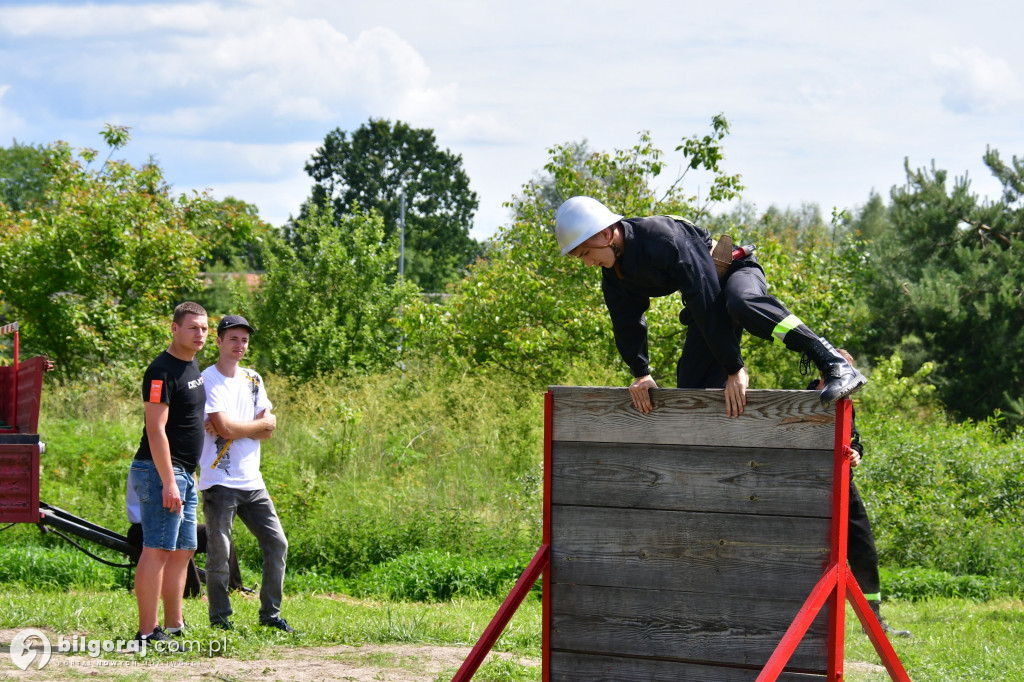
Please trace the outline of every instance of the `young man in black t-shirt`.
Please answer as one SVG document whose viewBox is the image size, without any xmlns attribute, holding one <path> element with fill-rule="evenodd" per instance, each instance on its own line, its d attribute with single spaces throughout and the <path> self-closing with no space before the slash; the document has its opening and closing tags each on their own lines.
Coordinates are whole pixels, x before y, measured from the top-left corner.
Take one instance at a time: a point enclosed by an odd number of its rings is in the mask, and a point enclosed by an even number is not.
<svg viewBox="0 0 1024 682">
<path fill-rule="evenodd" d="M 144 375 L 142 393 L 145 409 L 145 427 L 130 473 L 130 480 L 139 500 L 143 535 L 143 548 L 136 571 L 135 588 L 139 611 L 138 641 L 163 641 L 180 632 L 183 625 L 182 598 L 187 566 L 196 548 L 196 515 L 198 500 L 194 476 L 204 441 L 204 410 L 206 395 L 195 354 L 204 347 L 208 332 L 207 312 L 198 304 L 187 302 L 176 307 L 171 327 L 172 343 L 151 364 Z M 164 601 L 164 630 L 157 626 L 160 598 Z"/>
</svg>

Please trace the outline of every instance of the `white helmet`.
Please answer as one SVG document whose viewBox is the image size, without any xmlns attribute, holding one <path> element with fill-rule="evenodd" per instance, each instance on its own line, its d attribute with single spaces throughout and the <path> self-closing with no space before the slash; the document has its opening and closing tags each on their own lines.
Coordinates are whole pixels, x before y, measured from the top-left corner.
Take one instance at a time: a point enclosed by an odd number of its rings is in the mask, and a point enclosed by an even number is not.
<svg viewBox="0 0 1024 682">
<path fill-rule="evenodd" d="M 602 230 L 618 222 L 623 216 L 615 214 L 600 202 L 590 197 L 577 196 L 564 201 L 555 213 L 556 227 L 555 231 L 562 255 L 566 255 L 582 243 Z"/>
</svg>

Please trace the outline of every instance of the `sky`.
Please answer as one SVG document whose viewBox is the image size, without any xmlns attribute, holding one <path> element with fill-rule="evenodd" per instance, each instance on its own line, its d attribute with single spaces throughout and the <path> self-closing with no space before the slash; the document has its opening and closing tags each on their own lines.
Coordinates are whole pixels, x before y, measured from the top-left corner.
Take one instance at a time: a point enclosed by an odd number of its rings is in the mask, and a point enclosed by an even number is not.
<svg viewBox="0 0 1024 682">
<path fill-rule="evenodd" d="M 975 193 L 995 200 L 1000 188 L 981 161 L 987 147 L 998 149 L 1005 161 L 1024 152 L 1024 42 L 1019 39 L 1024 6 L 1002 2 L 863 0 L 859 2 L 635 0 L 481 2 L 476 0 L 213 0 L 206 2 L 105 2 L 0 0 L 0 144 L 64 141 L 76 147 L 103 148 L 99 132 L 107 123 L 131 127 L 132 142 L 118 155 L 136 164 L 154 157 L 176 191 L 207 190 L 216 198 L 232 196 L 256 205 L 264 219 L 278 226 L 297 213 L 312 184 L 302 167 L 332 129 L 354 131 L 373 116 L 433 130 L 439 146 L 460 156 L 480 203 L 472 236 L 487 239 L 509 220 L 505 203 L 542 170 L 553 145 L 585 140 L 593 151 L 631 148 L 644 130 L 666 154 L 666 175 L 674 178 L 684 162 L 675 149 L 683 137 L 708 134 L 712 116 L 723 113 L 731 124 L 722 170 L 742 175 L 743 199 L 761 209 L 817 204 L 827 218 L 833 207 L 853 209 L 905 182 L 904 159 L 914 168 L 932 166 L 970 177 Z M 700 178 L 688 178 L 690 192 L 701 192 Z"/>
</svg>

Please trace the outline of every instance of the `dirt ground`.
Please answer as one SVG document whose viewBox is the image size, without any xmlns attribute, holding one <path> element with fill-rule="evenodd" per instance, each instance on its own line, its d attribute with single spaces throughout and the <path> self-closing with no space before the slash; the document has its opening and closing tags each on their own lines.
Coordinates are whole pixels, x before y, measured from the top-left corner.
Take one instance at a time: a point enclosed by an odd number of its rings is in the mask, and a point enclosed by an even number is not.
<svg viewBox="0 0 1024 682">
<path fill-rule="evenodd" d="M 298 648 L 285 647 L 269 650 L 264 658 L 256 660 L 241 660 L 219 657 L 174 663 L 150 655 L 146 661 L 137 661 L 133 654 L 117 658 L 94 659 L 86 655 L 54 654 L 46 666 L 39 671 L 34 662 L 24 671 L 14 665 L 5 646 L 0 656 L 0 680 L 135 680 L 144 679 L 158 681 L 199 680 L 203 681 L 220 680 L 227 682 L 251 679 L 309 682 L 324 680 L 345 680 L 355 682 L 433 682 L 441 672 L 453 672 L 464 662 L 471 648 L 410 645 L 363 645 Z M 18 630 L 0 630 L 0 642 L 9 643 Z M 539 665 L 541 661 L 521 658 L 516 661 L 522 665 Z M 508 654 L 492 652 L 491 656 L 509 658 Z"/>
<path fill-rule="evenodd" d="M 14 665 L 5 650 L 0 656 L 0 680 L 136 680 L 143 679 L 161 682 L 184 680 L 232 682 L 251 679 L 309 682 L 324 680 L 343 680 L 353 682 L 432 682 L 444 671 L 452 673 L 463 663 L 470 652 L 469 647 L 445 647 L 402 644 L 397 645 L 330 646 L 302 648 L 286 647 L 270 650 L 264 658 L 256 660 L 241 660 L 218 657 L 174 664 L 151 656 L 149 662 L 135 663 L 135 656 L 126 655 L 121 659 L 94 659 L 86 655 L 54 655 L 41 671 L 33 663 L 24 672 Z M 885 674 L 885 667 L 871 663 L 846 661 L 846 671 L 864 674 Z M 18 630 L 0 630 L 0 642 L 10 642 Z M 519 665 L 540 665 L 540 660 L 517 658 Z M 489 661 L 495 657 L 512 658 L 508 653 L 491 653 Z"/>
</svg>

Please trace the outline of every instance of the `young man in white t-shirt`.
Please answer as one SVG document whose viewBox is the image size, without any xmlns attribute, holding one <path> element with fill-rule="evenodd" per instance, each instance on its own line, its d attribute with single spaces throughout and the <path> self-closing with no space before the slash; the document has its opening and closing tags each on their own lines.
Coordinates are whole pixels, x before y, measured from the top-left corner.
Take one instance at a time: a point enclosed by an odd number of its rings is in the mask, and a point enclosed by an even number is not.
<svg viewBox="0 0 1024 682">
<path fill-rule="evenodd" d="M 211 626 L 230 629 L 232 611 L 228 590 L 228 558 L 233 521 L 237 515 L 257 539 L 263 558 L 259 619 L 261 624 L 291 633 L 295 632 L 280 615 L 288 543 L 260 471 L 260 441 L 269 439 L 277 424 L 263 381 L 258 373 L 239 364 L 246 354 L 250 336 L 254 331 L 243 316 L 228 315 L 221 320 L 217 328 L 218 362 L 203 371 L 206 394 L 206 439 L 200 461 L 199 489 L 202 493 L 208 540 L 206 572 Z"/>
</svg>

